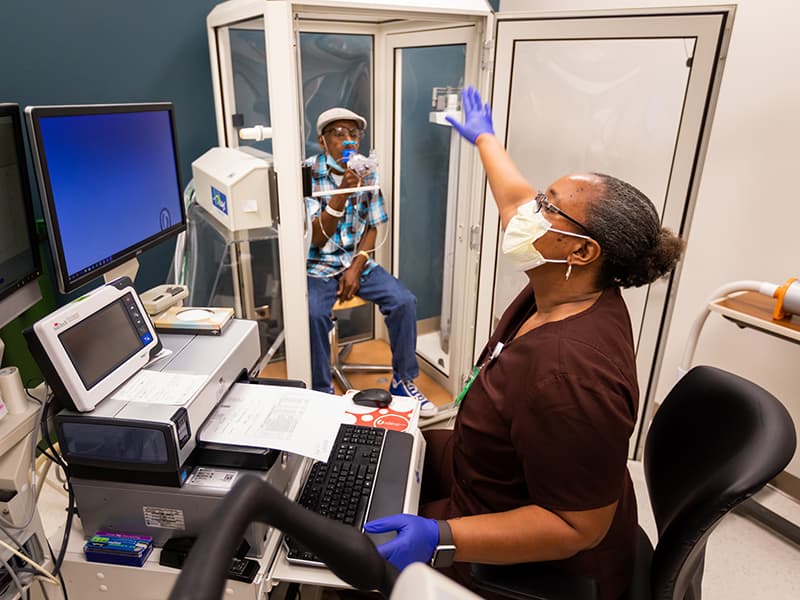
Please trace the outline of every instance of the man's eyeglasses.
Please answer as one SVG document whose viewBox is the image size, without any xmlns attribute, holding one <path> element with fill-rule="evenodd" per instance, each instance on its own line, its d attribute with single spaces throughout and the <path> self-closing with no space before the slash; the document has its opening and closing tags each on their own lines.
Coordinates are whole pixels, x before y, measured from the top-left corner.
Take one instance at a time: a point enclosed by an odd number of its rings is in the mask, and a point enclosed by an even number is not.
<svg viewBox="0 0 800 600">
<path fill-rule="evenodd" d="M 350 128 L 338 126 L 329 128 L 325 132 L 326 134 L 330 134 L 334 137 L 339 139 L 343 139 L 347 137 L 352 138 L 350 139 L 360 140 L 363 134 L 363 130 L 355 128 Z"/>
<path fill-rule="evenodd" d="M 593 237 L 591 231 L 581 223 L 567 214 L 559 208 L 549 202 L 545 194 L 539 192 L 535 198 L 536 206 L 536 211 L 538 214 L 542 209 L 552 214 L 557 214 L 579 227 L 592 237 Z"/>
</svg>

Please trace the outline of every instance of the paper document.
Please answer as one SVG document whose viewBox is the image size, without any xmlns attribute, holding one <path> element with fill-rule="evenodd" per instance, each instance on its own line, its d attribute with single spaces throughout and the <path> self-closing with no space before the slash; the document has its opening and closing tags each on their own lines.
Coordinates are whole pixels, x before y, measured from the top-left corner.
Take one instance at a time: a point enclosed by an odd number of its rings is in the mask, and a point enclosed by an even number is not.
<svg viewBox="0 0 800 600">
<path fill-rule="evenodd" d="M 167 348 L 163 348 L 143 367 L 146 369 L 154 364 L 159 361 L 172 355 L 173 351 Z"/>
<path fill-rule="evenodd" d="M 112 394 L 110 398 L 121 401 L 138 402 L 156 404 L 183 405 L 197 393 L 207 381 L 207 376 L 200 374 L 162 372 L 143 369 Z"/>
<path fill-rule="evenodd" d="M 342 397 L 299 388 L 248 384 L 234 384 L 230 390 L 204 424 L 198 435 L 199 441 L 239 446 L 278 449 L 324 461 L 328 458 L 349 401 Z"/>
</svg>

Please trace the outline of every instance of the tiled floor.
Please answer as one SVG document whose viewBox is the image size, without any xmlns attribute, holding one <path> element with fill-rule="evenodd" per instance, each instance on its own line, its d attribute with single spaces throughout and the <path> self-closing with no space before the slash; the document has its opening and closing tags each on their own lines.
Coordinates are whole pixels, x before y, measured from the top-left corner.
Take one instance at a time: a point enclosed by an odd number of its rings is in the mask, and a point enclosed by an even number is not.
<svg viewBox="0 0 800 600">
<path fill-rule="evenodd" d="M 702 589 L 703 597 L 708 600 L 787 600 L 800 598 L 800 548 L 752 520 L 735 513 L 728 513 L 712 533 L 708 542 Z M 639 506 L 639 521 L 652 541 L 657 540 L 656 526 L 647 502 L 647 491 L 640 463 L 629 463 Z M 775 510 L 794 523 L 800 523 L 800 504 L 774 491 L 764 490 L 759 496 L 764 505 Z"/>
</svg>

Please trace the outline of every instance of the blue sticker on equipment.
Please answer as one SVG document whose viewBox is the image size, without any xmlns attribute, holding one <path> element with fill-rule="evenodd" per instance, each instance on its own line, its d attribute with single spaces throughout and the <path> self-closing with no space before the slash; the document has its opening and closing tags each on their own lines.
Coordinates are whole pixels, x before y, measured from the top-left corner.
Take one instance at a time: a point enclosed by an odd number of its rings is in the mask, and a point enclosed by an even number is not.
<svg viewBox="0 0 800 600">
<path fill-rule="evenodd" d="M 228 208 L 226 195 L 212 186 L 211 188 L 212 194 L 212 202 L 213 206 L 220 210 L 223 214 L 228 215 Z"/>
</svg>

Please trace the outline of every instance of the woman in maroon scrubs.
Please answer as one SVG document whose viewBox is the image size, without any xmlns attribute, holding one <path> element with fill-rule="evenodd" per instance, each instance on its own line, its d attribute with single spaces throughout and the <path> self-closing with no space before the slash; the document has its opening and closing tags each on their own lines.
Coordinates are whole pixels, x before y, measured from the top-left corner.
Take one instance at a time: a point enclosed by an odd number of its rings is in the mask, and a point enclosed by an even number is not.
<svg viewBox="0 0 800 600">
<path fill-rule="evenodd" d="M 620 289 L 647 284 L 673 271 L 684 243 L 663 227 L 652 203 L 637 188 L 610 176 L 594 173 L 569 175 L 556 180 L 545 191 L 538 191 L 525 180 L 493 132 L 490 107 L 482 103 L 478 92 L 470 87 L 462 93 L 464 122 L 450 121 L 459 133 L 478 148 L 504 229 L 503 253 L 530 281 L 507 309 L 477 363 L 452 430 L 428 430 L 421 516 L 397 515 L 370 522 L 364 529 L 373 532 L 398 530 L 398 536 L 378 548 L 383 555 L 401 569 L 415 561 L 430 562 L 470 588 L 469 562 L 509 564 L 553 560 L 565 570 L 596 579 L 603 599 L 619 598 L 630 582 L 637 525 L 636 500 L 626 464 L 629 440 L 637 418 L 638 394 L 634 344 L 629 316 Z"/>
</svg>

